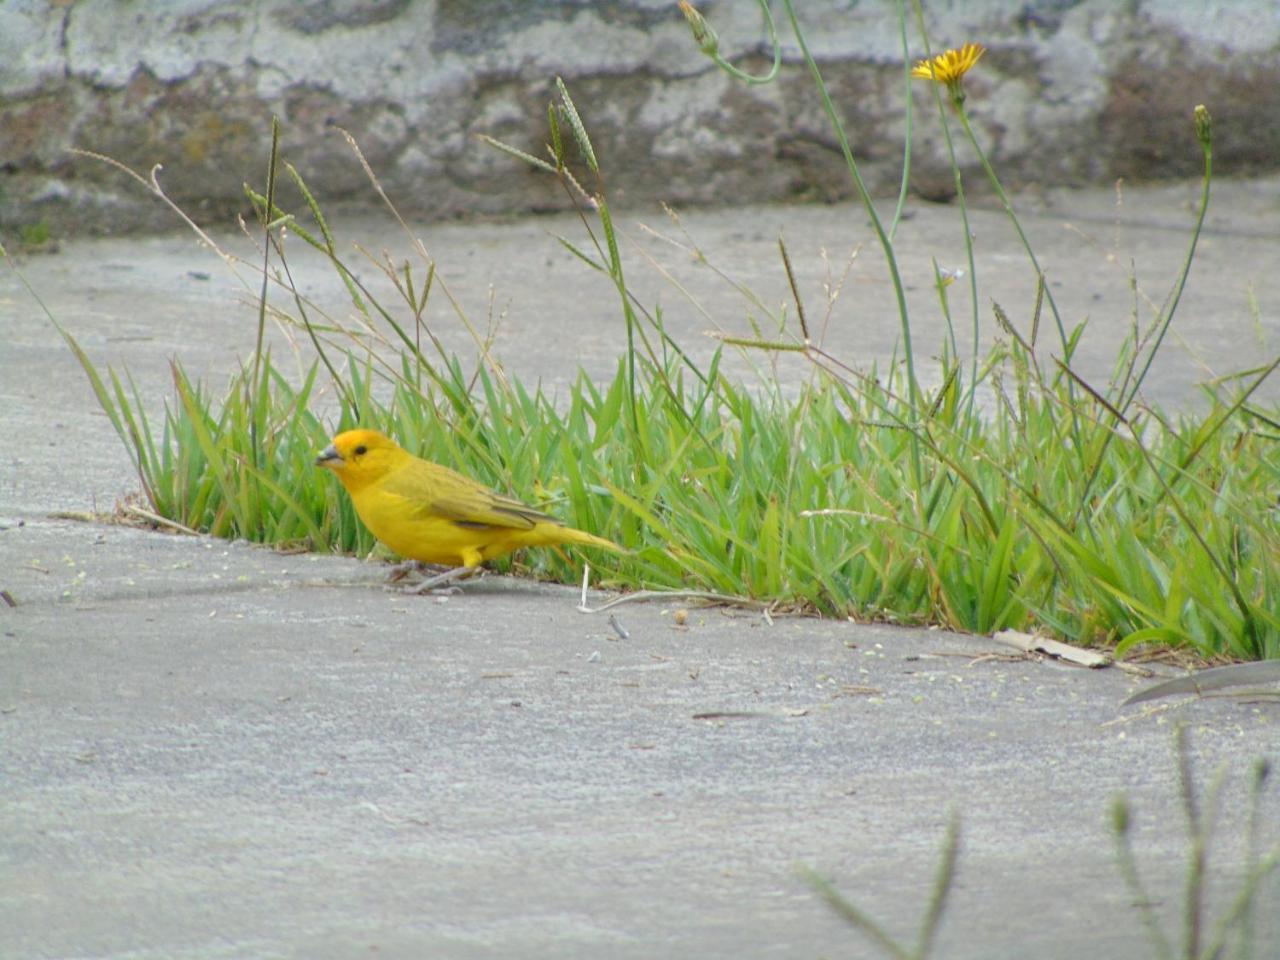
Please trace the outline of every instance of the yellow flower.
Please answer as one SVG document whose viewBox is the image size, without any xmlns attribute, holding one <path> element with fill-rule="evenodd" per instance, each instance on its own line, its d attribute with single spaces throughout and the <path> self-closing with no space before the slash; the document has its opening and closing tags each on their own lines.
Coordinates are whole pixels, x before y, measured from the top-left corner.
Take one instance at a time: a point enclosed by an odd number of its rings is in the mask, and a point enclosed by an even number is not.
<svg viewBox="0 0 1280 960">
<path fill-rule="evenodd" d="M 967 43 L 958 50 L 949 49 L 930 60 L 920 60 L 911 71 L 912 77 L 934 81 L 948 86 L 953 96 L 962 97 L 961 81 L 963 77 L 977 62 L 985 52 L 986 48 L 979 43 Z"/>
</svg>

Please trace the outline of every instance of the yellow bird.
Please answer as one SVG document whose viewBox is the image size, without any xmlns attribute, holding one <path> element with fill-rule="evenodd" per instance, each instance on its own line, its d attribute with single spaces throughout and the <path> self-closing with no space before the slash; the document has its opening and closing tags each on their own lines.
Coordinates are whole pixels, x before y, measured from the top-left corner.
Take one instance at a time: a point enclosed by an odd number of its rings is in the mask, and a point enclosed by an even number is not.
<svg viewBox="0 0 1280 960">
<path fill-rule="evenodd" d="M 625 553 L 613 542 L 564 525 L 561 521 L 502 495 L 449 468 L 413 456 L 383 434 L 359 428 L 338 434 L 316 459 L 316 464 L 334 472 L 350 495 L 357 514 L 375 537 L 400 555 L 420 562 L 465 568 L 427 582 L 424 587 L 467 575 L 484 561 L 526 546 L 576 544 Z"/>
</svg>

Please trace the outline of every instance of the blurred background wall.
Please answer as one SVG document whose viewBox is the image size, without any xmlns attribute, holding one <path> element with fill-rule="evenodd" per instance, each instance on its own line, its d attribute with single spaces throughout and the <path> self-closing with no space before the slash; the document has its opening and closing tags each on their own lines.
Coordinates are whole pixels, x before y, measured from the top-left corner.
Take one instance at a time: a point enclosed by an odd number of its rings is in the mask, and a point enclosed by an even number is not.
<svg viewBox="0 0 1280 960">
<path fill-rule="evenodd" d="M 835 201 L 850 195 L 848 176 L 779 1 L 773 0 L 785 65 L 777 82 L 753 87 L 731 79 L 700 54 L 675 0 L 6 0 L 0 4 L 0 226 L 47 223 L 57 230 L 111 232 L 174 224 L 172 215 L 117 169 L 68 151 L 73 147 L 105 154 L 143 173 L 159 162 L 164 189 L 198 219 L 220 220 L 245 207 L 243 184 L 265 182 L 272 115 L 282 120 L 283 157 L 299 169 L 323 202 L 378 202 L 338 128 L 349 130 L 401 210 L 421 219 L 562 209 L 568 201 L 553 181 L 477 140 L 482 132 L 542 156 L 554 77 L 563 76 L 592 135 L 614 204 L 736 204 L 766 201 Z M 1010 186 L 1089 184 L 1186 176 L 1201 168 L 1191 110 L 1205 102 L 1215 117 L 1215 171 L 1229 176 L 1273 172 L 1280 163 L 1280 2 L 1157 0 L 924 0 L 933 49 L 978 40 L 990 49 L 966 83 L 976 130 Z M 903 59 L 896 3 L 891 0 L 795 0 L 798 14 L 873 190 L 896 190 L 905 125 Z M 753 0 L 702 0 L 696 4 L 720 34 L 722 52 L 744 70 L 763 73 L 772 61 L 767 32 Z M 917 80 L 912 188 L 941 201 L 952 191 L 931 91 Z M 909 56 L 922 57 L 925 47 L 909 22 Z"/>
</svg>

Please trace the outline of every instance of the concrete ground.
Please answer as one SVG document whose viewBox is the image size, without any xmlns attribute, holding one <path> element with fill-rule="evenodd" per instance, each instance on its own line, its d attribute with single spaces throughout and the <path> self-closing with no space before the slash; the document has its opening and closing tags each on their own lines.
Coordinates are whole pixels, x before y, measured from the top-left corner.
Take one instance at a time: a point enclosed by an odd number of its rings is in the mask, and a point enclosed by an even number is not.
<svg viewBox="0 0 1280 960">
<path fill-rule="evenodd" d="M 1117 868 L 1106 816 L 1113 795 L 1131 798 L 1138 857 L 1168 934 L 1179 938 L 1187 847 L 1173 751 L 1173 726 L 1190 723 L 1194 765 L 1203 783 L 1225 770 L 1222 816 L 1211 853 L 1211 903 L 1220 910 L 1243 869 L 1247 782 L 1255 759 L 1280 759 L 1280 704 L 1231 698 L 1119 704 L 1151 678 L 1018 656 L 989 638 L 702 608 L 677 624 L 674 600 L 619 607 L 625 639 L 602 616 L 577 613 L 577 591 L 491 577 L 448 599 L 388 593 L 379 565 L 69 520 L 56 512 L 106 510 L 137 487 L 127 457 L 70 353 L 10 270 L 0 280 L 0 586 L 15 605 L 0 605 L 0 953 L 4 958 L 459 957 L 872 957 L 873 947 L 831 912 L 798 872 L 816 869 L 895 934 L 910 941 L 923 909 L 949 815 L 964 820 L 959 870 L 935 956 L 949 958 L 1154 957 Z M 711 327 L 740 332 L 788 299 L 775 241 L 785 233 L 812 325 L 825 315 L 824 248 L 835 277 L 860 243 L 827 328 L 831 351 L 862 367 L 890 357 L 899 328 L 880 259 L 859 210 L 809 207 L 686 213 L 682 222 L 714 263 L 761 292 L 754 309 L 691 256 L 635 226 L 664 218 L 626 216 L 631 283 L 664 309 L 669 330 L 706 357 Z M 217 385 L 252 348 L 255 314 L 236 278 L 185 234 L 131 239 L 74 240 L 19 265 L 36 292 L 98 362 L 126 366 L 153 413 L 169 398 L 169 358 Z M 472 320 L 503 312 L 496 350 L 516 375 L 562 384 L 578 365 L 607 376 L 623 339 L 611 291 L 548 235 L 576 230 L 571 218 L 425 227 L 420 235 Z M 1193 184 L 1112 193 L 1055 193 L 1019 201 L 1065 318 L 1092 318 L 1078 366 L 1103 376 L 1133 315 L 1163 301 L 1187 245 Z M 1169 407 L 1191 403 L 1194 380 L 1271 358 L 1279 335 L 1280 181 L 1221 183 L 1169 347 L 1146 394 Z M 921 355 L 935 353 L 940 331 L 929 263 L 963 266 L 954 209 L 917 205 L 900 233 Z M 984 330 L 993 298 L 1026 329 L 1035 285 L 1001 216 L 975 213 Z M 345 316 L 339 287 L 299 256 L 300 283 L 321 304 Z M 374 250 L 409 248 L 389 224 L 365 215 L 348 226 Z M 1260 910 L 1255 957 L 1280 956 L 1280 913 Z M 1272 784 L 1262 810 L 1268 843 L 1279 842 L 1280 792 Z M 469 348 L 437 295 L 434 320 L 450 347 Z M 970 324 L 961 283 L 950 288 L 959 323 Z M 664 270 L 702 304 L 698 310 L 660 273 Z M 804 369 L 781 363 L 776 375 L 791 383 Z"/>
</svg>

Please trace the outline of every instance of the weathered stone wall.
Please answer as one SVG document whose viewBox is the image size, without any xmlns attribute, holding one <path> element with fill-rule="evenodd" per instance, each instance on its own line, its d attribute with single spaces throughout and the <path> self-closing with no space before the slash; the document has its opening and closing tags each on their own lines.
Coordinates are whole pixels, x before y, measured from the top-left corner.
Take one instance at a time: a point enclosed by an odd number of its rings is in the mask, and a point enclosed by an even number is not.
<svg viewBox="0 0 1280 960">
<path fill-rule="evenodd" d="M 364 174 L 335 127 L 349 129 L 402 211 L 422 218 L 558 208 L 567 202 L 555 183 L 475 139 L 482 132 L 541 154 L 554 76 L 564 76 L 592 133 L 614 202 L 720 203 L 847 196 L 850 189 L 842 160 L 778 0 L 784 67 L 777 83 L 750 87 L 730 78 L 699 54 L 676 4 L 667 0 L 59 0 L 5 0 L 0 10 L 0 224 L 47 222 L 61 229 L 123 230 L 172 221 L 159 203 L 109 165 L 69 153 L 71 147 L 101 152 L 143 172 L 161 162 L 165 189 L 197 218 L 215 219 L 244 207 L 242 184 L 264 182 L 272 114 L 283 120 L 283 156 L 301 171 L 323 201 L 374 199 Z M 1226 174 L 1274 170 L 1280 160 L 1280 2 L 1143 0 L 937 0 L 925 2 L 934 48 L 980 40 L 990 51 L 969 79 L 969 105 L 979 135 L 1009 183 L 1080 183 L 1186 175 L 1200 169 L 1191 116 L 1195 103 L 1207 103 L 1215 116 L 1216 170 Z M 901 42 L 892 0 L 795 0 L 807 38 L 846 122 L 866 179 L 877 190 L 896 185 L 905 126 Z M 763 72 L 770 61 L 766 30 L 752 0 L 704 0 L 699 5 L 721 36 L 722 51 L 745 70 Z M 925 83 L 916 82 L 915 188 L 927 196 L 945 196 L 950 189 L 936 114 Z M 912 27 L 909 53 L 921 57 L 924 48 Z"/>
</svg>

